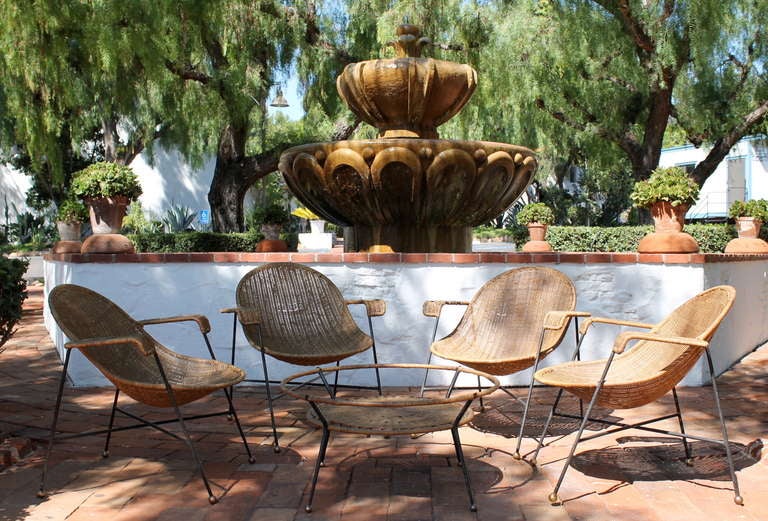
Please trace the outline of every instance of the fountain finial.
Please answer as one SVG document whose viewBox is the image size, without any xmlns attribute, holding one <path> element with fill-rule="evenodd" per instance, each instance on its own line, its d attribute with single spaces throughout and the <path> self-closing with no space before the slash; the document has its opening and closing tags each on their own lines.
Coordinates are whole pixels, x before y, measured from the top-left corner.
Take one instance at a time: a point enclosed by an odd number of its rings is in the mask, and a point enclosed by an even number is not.
<svg viewBox="0 0 768 521">
<path fill-rule="evenodd" d="M 396 56 L 399 58 L 412 57 L 417 58 L 421 56 L 421 49 L 432 42 L 429 38 L 421 36 L 421 32 L 418 26 L 410 24 L 407 21 L 396 28 L 396 33 L 397 37 L 394 41 L 390 42 L 395 48 Z"/>
</svg>

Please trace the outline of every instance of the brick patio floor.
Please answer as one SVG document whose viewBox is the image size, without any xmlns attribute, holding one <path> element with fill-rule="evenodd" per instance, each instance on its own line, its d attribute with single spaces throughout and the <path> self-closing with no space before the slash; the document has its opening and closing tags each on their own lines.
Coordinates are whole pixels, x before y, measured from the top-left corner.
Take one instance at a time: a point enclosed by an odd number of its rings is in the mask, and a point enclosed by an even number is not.
<svg viewBox="0 0 768 521">
<path fill-rule="evenodd" d="M 103 437 L 85 437 L 58 443 L 53 453 L 49 486 L 53 493 L 45 500 L 37 499 L 44 444 L 61 367 L 42 322 L 42 288 L 32 286 L 20 327 L 0 357 L 0 434 L 15 447 L 22 447 L 21 459 L 8 465 L 10 450 L 0 450 L 0 517 L 0 521 L 20 520 L 197 521 L 209 520 L 278 521 L 309 520 L 565 521 L 570 520 L 768 520 L 768 469 L 755 448 L 768 427 L 768 346 L 755 351 L 719 379 L 745 505 L 736 507 L 726 466 L 717 449 L 695 441 L 693 466 L 684 465 L 679 441 L 639 431 L 626 431 L 584 443 L 561 489 L 562 506 L 549 506 L 546 498 L 560 470 L 575 428 L 573 423 L 559 422 L 539 458 L 539 470 L 513 458 L 520 406 L 499 391 L 491 397 L 489 410 L 460 431 L 478 503 L 478 513 L 469 512 L 461 471 L 456 465 L 448 431 L 420 436 L 383 438 L 338 434 L 331 438 L 325 467 L 321 470 L 312 514 L 303 511 L 320 435 L 297 419 L 304 414 L 302 404 L 285 399 L 277 403 L 283 453 L 274 454 L 270 445 L 268 416 L 263 394 L 252 388 L 237 390 L 238 411 L 258 462 L 249 465 L 233 425 L 222 416 L 188 423 L 220 501 L 211 507 L 184 443 L 146 429 L 114 434 L 110 458 L 100 458 Z M 114 391 L 108 388 L 67 388 L 60 428 L 71 433 L 106 425 Z M 717 437 L 719 428 L 714 419 L 710 388 L 683 388 L 680 393 L 689 432 Z M 543 389 L 537 396 L 531 433 L 537 434 L 553 393 Z M 605 415 L 632 421 L 639 411 L 601 411 Z M 655 413 L 672 410 L 671 400 L 648 407 Z M 224 397 L 215 396 L 202 405 L 224 406 Z M 37 448 L 25 456 L 23 440 L 31 440 Z M 526 437 L 522 448 L 531 452 L 536 443 Z"/>
</svg>

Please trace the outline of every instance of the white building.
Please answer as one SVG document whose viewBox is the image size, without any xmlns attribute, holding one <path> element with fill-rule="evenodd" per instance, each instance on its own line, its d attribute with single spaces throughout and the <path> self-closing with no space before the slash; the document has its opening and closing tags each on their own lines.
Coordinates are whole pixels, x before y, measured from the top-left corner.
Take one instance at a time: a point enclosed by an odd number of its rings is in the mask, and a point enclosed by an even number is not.
<svg viewBox="0 0 768 521">
<path fill-rule="evenodd" d="M 698 201 L 686 214 L 687 219 L 710 219 L 727 218 L 729 208 L 734 200 L 768 199 L 768 139 L 764 136 L 744 137 L 732 148 L 727 156 L 703 185 Z M 696 148 L 690 145 L 662 149 L 659 166 L 663 167 L 678 166 L 691 170 L 706 157 L 708 150 L 704 148 Z"/>
</svg>

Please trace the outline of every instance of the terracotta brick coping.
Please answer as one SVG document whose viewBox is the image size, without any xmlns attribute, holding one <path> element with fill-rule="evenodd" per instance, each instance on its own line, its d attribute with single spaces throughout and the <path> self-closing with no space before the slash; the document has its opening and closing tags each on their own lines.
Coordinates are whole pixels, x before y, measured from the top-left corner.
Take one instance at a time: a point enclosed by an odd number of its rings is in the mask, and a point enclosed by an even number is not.
<svg viewBox="0 0 768 521">
<path fill-rule="evenodd" d="M 566 263 L 577 264 L 609 263 L 628 264 L 698 264 L 749 261 L 768 261 L 768 254 L 660 254 L 575 252 L 529 253 L 516 252 L 448 253 L 311 253 L 295 252 L 275 253 L 212 252 L 208 253 L 151 253 L 129 254 L 46 254 L 44 260 L 77 263 L 255 263 L 272 262 L 331 263 L 345 264 L 356 263 L 446 264 L 480 264 L 493 263 L 526 264 Z"/>
</svg>

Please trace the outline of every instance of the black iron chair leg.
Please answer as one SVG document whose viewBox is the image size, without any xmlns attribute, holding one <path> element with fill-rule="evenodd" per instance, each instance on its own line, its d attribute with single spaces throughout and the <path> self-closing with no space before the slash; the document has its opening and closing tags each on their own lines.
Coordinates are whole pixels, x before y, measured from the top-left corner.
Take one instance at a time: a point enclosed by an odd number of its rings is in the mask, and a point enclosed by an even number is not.
<svg viewBox="0 0 768 521">
<path fill-rule="evenodd" d="M 423 380 L 420 391 L 419 397 L 423 398 L 428 378 L 429 371 L 428 367 L 425 371 L 425 372 Z M 430 364 L 432 356 L 432 352 L 430 351 L 426 363 L 427 367 Z"/>
<path fill-rule="evenodd" d="M 204 471 L 202 461 L 193 443 L 190 435 L 188 431 L 176 399 L 172 388 L 168 380 L 156 350 L 153 354 L 165 387 L 170 401 L 175 412 L 180 426 L 184 435 L 184 440 L 192 454 L 199 472 L 209 496 L 208 499 L 210 504 L 214 504 L 218 502 L 218 498 L 214 495 L 207 477 Z"/>
<path fill-rule="evenodd" d="M 543 446 L 545 436 L 546 436 L 549 426 L 555 414 L 556 409 L 562 396 L 564 391 L 561 389 L 559 389 L 554 402 L 551 408 L 548 416 L 545 422 L 542 432 L 541 436 L 539 438 L 537 446 L 531 459 L 530 463 L 535 466 L 537 461 L 538 454 Z"/>
<path fill-rule="evenodd" d="M 482 383 L 481 378 L 478 374 L 477 379 L 477 388 L 479 393 L 483 392 L 482 391 Z M 479 399 L 480 410 L 481 412 L 485 411 L 484 401 L 482 396 L 480 396 Z"/>
<path fill-rule="evenodd" d="M 720 423 L 727 460 L 729 466 L 729 470 L 734 489 L 734 502 L 739 505 L 744 505 L 743 498 L 740 493 L 733 460 L 732 453 L 728 437 L 727 429 L 722 411 L 713 364 L 708 347 L 705 352 L 711 379 L 714 400 Z"/>
<path fill-rule="evenodd" d="M 50 458 L 55 437 L 57 423 L 62 401 L 63 393 L 71 352 L 68 348 L 65 355 L 62 373 L 60 378 L 55 405 L 48 442 L 45 459 L 42 471 L 40 486 L 37 495 L 42 498 L 47 496 L 45 489 L 45 485 Z"/>
<path fill-rule="evenodd" d="M 273 442 L 274 452 L 279 453 L 281 449 L 280 449 L 273 406 L 273 403 L 270 386 L 266 358 L 266 356 L 263 350 L 260 350 L 264 376 L 264 382 L 267 398 L 268 407 L 269 411 L 273 436 Z"/>
<path fill-rule="evenodd" d="M 111 440 L 111 436 L 114 423 L 115 415 L 117 407 L 118 399 L 120 391 L 119 388 L 116 388 L 113 403 L 107 432 L 105 442 L 104 448 L 101 456 L 105 458 L 109 456 L 109 445 Z"/>
<path fill-rule="evenodd" d="M 375 372 L 377 384 L 377 388 L 379 396 L 381 396 L 382 392 L 380 372 L 378 365 L 378 359 L 376 345 L 371 317 L 369 314 L 368 319 L 369 330 L 372 341 L 372 355 L 375 367 Z"/>
<path fill-rule="evenodd" d="M 256 460 L 251 451 L 245 435 L 238 417 L 233 404 L 232 398 L 228 389 L 223 389 L 229 405 L 229 409 L 231 417 L 234 421 L 241 438 L 244 444 L 248 457 L 249 463 L 253 464 Z"/>
<path fill-rule="evenodd" d="M 235 365 L 236 339 L 236 332 L 237 328 L 238 318 L 237 311 L 233 315 L 233 325 L 231 343 L 231 352 L 230 361 L 231 365 Z M 234 386 L 230 386 L 230 397 L 233 402 L 234 400 Z"/>
<path fill-rule="evenodd" d="M 512 458 L 519 460 L 521 459 L 520 450 L 526 421 L 532 397 L 535 380 L 534 376 L 537 371 L 540 362 L 541 352 L 545 330 L 542 329 L 539 342 L 536 358 L 535 358 L 527 395 L 521 420 L 520 430 L 516 444 L 516 448 Z"/>
<path fill-rule="evenodd" d="M 677 393 L 676 388 L 672 387 L 672 393 L 675 407 L 681 434 L 685 435 L 685 429 L 680 407 Z M 690 466 L 692 463 L 692 457 L 690 445 L 686 437 L 682 435 L 681 439 L 684 447 L 685 455 L 685 460 L 686 464 Z"/>
<path fill-rule="evenodd" d="M 560 503 L 558 492 L 575 453 L 575 451 L 580 440 L 598 396 L 607 376 L 609 368 L 616 353 L 611 352 L 605 367 L 587 408 L 581 422 L 580 426 L 562 470 L 553 490 L 548 497 L 549 502 L 554 505 Z"/>
<path fill-rule="evenodd" d="M 458 429 L 460 420 L 464 415 L 471 404 L 471 400 L 466 402 L 457 416 L 451 428 L 451 434 L 453 439 L 457 460 L 459 465 L 462 469 L 463 474 L 470 505 L 470 511 L 475 512 L 478 510 L 473 495 L 469 473 L 459 435 Z"/>
<path fill-rule="evenodd" d="M 330 433 L 327 422 L 321 411 L 314 402 L 310 402 L 310 406 L 314 409 L 320 422 L 321 422 L 323 431 L 320 446 L 315 464 L 308 500 L 304 510 L 308 513 L 312 511 L 312 504 L 316 488 L 320 467 L 324 465 L 327 447 L 329 441 Z"/>
</svg>

